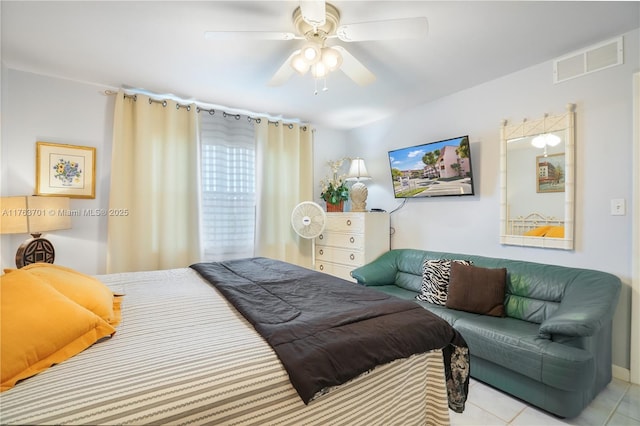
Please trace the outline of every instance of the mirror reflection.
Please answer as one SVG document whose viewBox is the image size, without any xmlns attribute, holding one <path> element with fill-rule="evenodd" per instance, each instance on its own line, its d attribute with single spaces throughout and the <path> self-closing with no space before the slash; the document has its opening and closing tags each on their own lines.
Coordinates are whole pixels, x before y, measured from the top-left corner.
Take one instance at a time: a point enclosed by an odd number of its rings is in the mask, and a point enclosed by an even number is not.
<svg viewBox="0 0 640 426">
<path fill-rule="evenodd" d="M 540 120 L 509 126 L 504 121 L 502 130 L 501 235 L 501 242 L 505 244 L 566 249 L 573 249 L 573 151 L 574 147 L 573 134 L 573 105 L 569 105 L 567 113 L 559 116 L 546 116 Z"/>
</svg>

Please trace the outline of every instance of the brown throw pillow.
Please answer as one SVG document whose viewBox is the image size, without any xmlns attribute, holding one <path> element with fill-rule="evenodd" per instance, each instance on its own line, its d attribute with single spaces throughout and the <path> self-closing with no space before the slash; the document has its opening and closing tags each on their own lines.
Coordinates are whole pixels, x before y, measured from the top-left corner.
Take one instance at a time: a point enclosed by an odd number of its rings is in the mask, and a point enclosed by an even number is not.
<svg viewBox="0 0 640 426">
<path fill-rule="evenodd" d="M 492 269 L 460 264 L 453 262 L 451 266 L 451 273 L 446 304 L 447 308 L 499 317 L 505 316 L 504 302 L 506 278 L 506 268 Z"/>
</svg>

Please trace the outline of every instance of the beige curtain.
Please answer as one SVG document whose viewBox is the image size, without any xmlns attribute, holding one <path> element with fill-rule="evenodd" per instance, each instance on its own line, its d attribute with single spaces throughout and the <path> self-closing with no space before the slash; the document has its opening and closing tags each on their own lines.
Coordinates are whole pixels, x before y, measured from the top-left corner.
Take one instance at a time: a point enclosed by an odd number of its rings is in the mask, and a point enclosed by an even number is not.
<svg viewBox="0 0 640 426">
<path fill-rule="evenodd" d="M 111 179 L 109 208 L 126 211 L 127 216 L 108 216 L 107 258 L 107 273 L 177 268 L 184 267 L 200 259 L 199 234 L 199 173 L 198 150 L 198 122 L 195 107 L 178 106 L 174 101 L 152 101 L 146 96 L 138 94 L 136 100 L 121 93 L 117 96 L 114 118 Z"/>
<path fill-rule="evenodd" d="M 290 220 L 293 208 L 302 201 L 310 201 L 313 197 L 313 140 L 312 131 L 309 126 L 290 125 L 279 122 L 277 126 L 264 119 L 256 125 L 256 160 L 257 194 L 255 255 L 268 257 L 285 261 L 306 267 L 312 267 L 311 241 L 300 237 L 293 231 Z"/>
</svg>

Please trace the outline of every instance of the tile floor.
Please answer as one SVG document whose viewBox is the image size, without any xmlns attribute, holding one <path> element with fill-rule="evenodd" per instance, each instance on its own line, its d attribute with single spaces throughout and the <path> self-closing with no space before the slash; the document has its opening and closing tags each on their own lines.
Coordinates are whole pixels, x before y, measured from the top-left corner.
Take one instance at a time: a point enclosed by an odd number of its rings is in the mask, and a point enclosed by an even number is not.
<svg viewBox="0 0 640 426">
<path fill-rule="evenodd" d="M 456 426 L 476 425 L 489 426 L 553 426 L 557 425 L 594 426 L 640 426 L 640 386 L 614 379 L 579 416 L 571 419 L 561 419 L 525 403 L 491 387 L 481 382 L 471 379 L 468 399 L 464 413 L 460 414 L 450 411 L 451 425 Z"/>
</svg>

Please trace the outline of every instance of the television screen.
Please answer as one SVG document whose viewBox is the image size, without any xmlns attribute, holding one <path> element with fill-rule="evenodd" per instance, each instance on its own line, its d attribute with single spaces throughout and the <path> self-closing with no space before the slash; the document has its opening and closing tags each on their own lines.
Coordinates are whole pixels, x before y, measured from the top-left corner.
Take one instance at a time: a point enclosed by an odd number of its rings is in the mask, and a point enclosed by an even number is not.
<svg viewBox="0 0 640 426">
<path fill-rule="evenodd" d="M 463 136 L 390 151 L 388 153 L 395 198 L 408 198 L 473 195 L 474 191 L 471 162 L 470 146 L 468 136 Z"/>
</svg>

